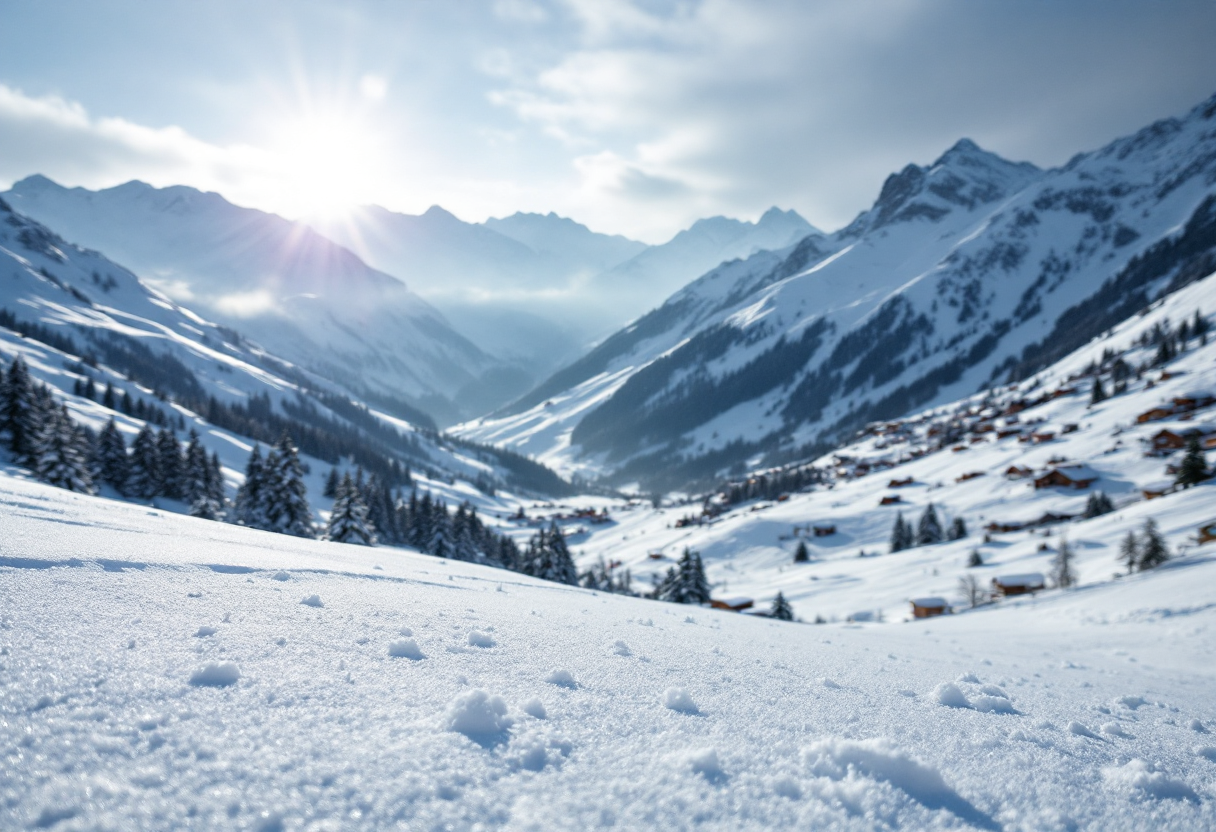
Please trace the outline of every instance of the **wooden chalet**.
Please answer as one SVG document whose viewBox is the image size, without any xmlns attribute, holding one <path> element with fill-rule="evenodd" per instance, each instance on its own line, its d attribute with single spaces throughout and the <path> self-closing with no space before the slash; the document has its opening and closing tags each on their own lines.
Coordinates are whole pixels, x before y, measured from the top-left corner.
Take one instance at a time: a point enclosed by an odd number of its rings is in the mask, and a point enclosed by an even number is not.
<svg viewBox="0 0 1216 832">
<path fill-rule="evenodd" d="M 1198 530 L 1197 541 L 1200 545 L 1210 542 L 1216 541 L 1216 519 L 1215 519 L 1201 525 Z"/>
<path fill-rule="evenodd" d="M 947 601 L 940 597 L 924 597 L 911 599 L 912 613 L 914 618 L 919 619 L 928 618 L 942 615 L 951 611 Z"/>
<path fill-rule="evenodd" d="M 956 482 L 965 482 L 980 477 L 985 476 L 985 472 L 979 471 L 974 471 L 963 474 L 956 478 Z"/>
<path fill-rule="evenodd" d="M 1055 467 L 1034 479 L 1034 485 L 1036 489 L 1048 487 L 1060 487 L 1078 489 L 1084 489 L 1100 478 L 1097 472 L 1082 464 Z"/>
<path fill-rule="evenodd" d="M 1159 453 L 1177 450 L 1185 448 L 1192 436 L 1198 436 L 1201 448 L 1206 449 L 1216 448 L 1216 425 L 1204 424 L 1183 427 L 1177 426 L 1162 429 L 1151 437 L 1151 448 L 1154 453 Z"/>
<path fill-rule="evenodd" d="M 1173 402 L 1176 409 L 1183 411 L 1189 411 L 1206 407 L 1216 404 L 1216 398 L 1211 391 L 1203 390 L 1193 390 L 1173 398 Z"/>
<path fill-rule="evenodd" d="M 890 488 L 896 488 L 908 486 L 914 484 L 914 479 L 910 477 L 899 479 L 893 479 L 889 481 L 888 486 Z"/>
<path fill-rule="evenodd" d="M 994 594 L 1003 597 L 1010 597 L 1033 593 L 1044 589 L 1046 584 L 1043 575 L 1039 572 L 1013 575 L 999 576 L 992 579 L 992 586 Z"/>
<path fill-rule="evenodd" d="M 898 495 L 886 495 L 881 498 L 880 502 L 880 506 L 892 505 L 902 503 L 902 498 Z"/>
<path fill-rule="evenodd" d="M 1158 406 L 1142 413 L 1136 417 L 1136 422 L 1140 424 L 1167 419 L 1174 415 L 1174 407 Z"/>
<path fill-rule="evenodd" d="M 834 535 L 836 533 L 836 529 L 835 525 L 825 525 L 821 526 L 817 525 L 812 528 L 815 537 L 822 537 Z"/>
<path fill-rule="evenodd" d="M 1163 480 L 1143 486 L 1140 490 L 1145 500 L 1152 500 L 1164 496 L 1173 492 L 1177 486 L 1173 481 L 1167 480 Z"/>
<path fill-rule="evenodd" d="M 1042 444 L 1054 441 L 1056 437 L 1055 432 L 1051 431 L 1039 431 L 1031 434 L 1031 441 L 1035 444 Z"/>
<path fill-rule="evenodd" d="M 1004 476 L 1009 479 L 1021 479 L 1033 477 L 1033 471 L 1029 467 L 1014 465 L 1006 469 Z"/>
<path fill-rule="evenodd" d="M 726 611 L 739 612 L 750 609 L 754 606 L 754 601 L 750 598 L 742 596 L 733 596 L 720 599 L 711 599 L 709 603 L 712 608 Z"/>
</svg>

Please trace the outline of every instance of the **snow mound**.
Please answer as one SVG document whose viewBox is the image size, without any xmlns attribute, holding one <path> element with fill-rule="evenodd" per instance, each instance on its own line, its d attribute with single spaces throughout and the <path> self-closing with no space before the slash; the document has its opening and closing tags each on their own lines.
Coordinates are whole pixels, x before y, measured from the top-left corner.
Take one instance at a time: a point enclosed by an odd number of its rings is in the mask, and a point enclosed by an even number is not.
<svg viewBox="0 0 1216 832">
<path fill-rule="evenodd" d="M 190 684 L 196 686 L 225 687 L 236 683 L 240 677 L 240 673 L 236 664 L 229 661 L 223 662 L 209 662 L 198 668 L 192 673 L 189 679 Z"/>
<path fill-rule="evenodd" d="M 843 687 L 838 683 L 827 677 L 824 677 L 819 680 L 821 685 L 826 688 L 839 690 Z"/>
<path fill-rule="evenodd" d="M 942 705 L 955 708 L 971 708 L 971 702 L 963 692 L 956 684 L 949 682 L 943 682 L 936 687 L 932 695 L 937 702 Z"/>
<path fill-rule="evenodd" d="M 997 696 L 981 694 L 972 698 L 971 705 L 976 711 L 987 713 L 1016 714 L 1018 713 L 1008 698 L 1003 696 Z"/>
<path fill-rule="evenodd" d="M 1100 739 L 1102 738 L 1084 725 L 1076 721 L 1070 721 L 1067 727 L 1068 731 L 1075 735 L 1093 739 Z"/>
<path fill-rule="evenodd" d="M 727 776 L 720 762 L 716 749 L 708 748 L 691 752 L 687 757 L 688 763 L 694 773 L 699 774 L 711 782 L 725 780 Z"/>
<path fill-rule="evenodd" d="M 390 657 L 405 658 L 417 661 L 425 658 L 416 641 L 411 638 L 405 638 L 393 641 L 389 644 L 388 651 Z"/>
<path fill-rule="evenodd" d="M 413 636 L 413 632 L 411 628 L 403 626 L 398 631 L 399 635 L 403 636 L 408 638 Z"/>
<path fill-rule="evenodd" d="M 930 809 L 946 809 L 971 824 L 986 829 L 998 828 L 994 821 L 971 804 L 950 787 L 936 769 L 909 756 L 884 739 L 859 741 L 831 738 L 816 743 L 804 750 L 803 755 L 807 767 L 814 776 L 840 781 L 855 773 L 873 780 L 884 781 L 907 794 L 912 799 Z"/>
<path fill-rule="evenodd" d="M 1107 736 L 1122 738 L 1127 739 L 1134 737 L 1124 729 L 1117 722 L 1107 722 L 1100 726 L 1100 732 Z"/>
<path fill-rule="evenodd" d="M 1172 799 L 1199 802 L 1197 794 L 1184 782 L 1170 777 L 1150 763 L 1142 759 L 1136 758 L 1121 766 L 1110 766 L 1102 770 L 1103 777 L 1107 784 L 1114 788 L 1130 792 L 1135 796 L 1157 799 Z"/>
<path fill-rule="evenodd" d="M 618 656 L 627 657 L 632 655 L 632 652 L 627 643 L 622 640 L 616 640 L 613 646 L 613 653 Z"/>
<path fill-rule="evenodd" d="M 1147 700 L 1139 696 L 1126 695 L 1118 698 L 1115 703 L 1122 705 L 1127 708 L 1134 710 L 1147 704 Z"/>
<path fill-rule="evenodd" d="M 280 570 L 271 576 L 272 580 L 283 582 L 290 580 L 290 575 L 286 571 Z"/>
<path fill-rule="evenodd" d="M 1196 755 L 1204 758 L 1212 762 L 1216 762 L 1216 747 L 1212 746 L 1200 746 L 1195 748 Z"/>
<path fill-rule="evenodd" d="M 700 711 L 687 689 L 673 687 L 668 689 L 664 692 L 663 699 L 664 706 L 669 709 L 680 712 L 690 714 L 699 714 Z"/>
<path fill-rule="evenodd" d="M 522 711 L 536 719 L 543 720 L 547 719 L 547 712 L 545 707 L 539 698 L 533 697 L 524 702 L 521 707 Z"/>
<path fill-rule="evenodd" d="M 324 607 L 324 603 L 318 594 L 313 594 L 303 598 L 300 603 L 304 605 L 316 608 L 320 608 Z"/>
<path fill-rule="evenodd" d="M 474 689 L 461 693 L 449 705 L 444 719 L 447 729 L 464 735 L 477 741 L 499 737 L 509 729 L 513 722 L 507 715 L 507 706 L 502 696 L 492 695 L 481 689 Z"/>
<path fill-rule="evenodd" d="M 550 684 L 570 689 L 575 689 L 579 687 L 577 682 L 569 671 L 562 669 L 555 669 L 545 676 L 545 681 Z"/>
<path fill-rule="evenodd" d="M 216 627 L 203 625 L 199 627 L 194 636 L 199 638 L 211 636 L 218 632 Z"/>
<path fill-rule="evenodd" d="M 1188 729 L 1201 733 L 1208 733 L 1208 729 L 1200 720 L 1192 718 L 1188 723 Z"/>
<path fill-rule="evenodd" d="M 487 633 L 474 629 L 469 632 L 467 638 L 467 644 L 472 647 L 491 648 L 496 645 L 495 639 Z"/>
<path fill-rule="evenodd" d="M 537 772 L 541 771 L 547 766 L 558 767 L 573 749 L 573 745 L 564 739 L 532 734 L 513 740 L 511 744 L 511 752 L 507 757 L 507 762 L 515 768 Z"/>
</svg>

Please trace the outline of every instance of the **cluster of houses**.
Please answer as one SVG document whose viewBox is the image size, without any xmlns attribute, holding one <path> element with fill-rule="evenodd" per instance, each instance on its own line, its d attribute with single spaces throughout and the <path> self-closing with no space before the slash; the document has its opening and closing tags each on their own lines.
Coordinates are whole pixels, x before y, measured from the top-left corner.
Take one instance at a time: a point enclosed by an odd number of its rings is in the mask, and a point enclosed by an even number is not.
<svg viewBox="0 0 1216 832">
<path fill-rule="evenodd" d="M 994 577 L 991 582 L 990 598 L 995 599 L 1031 594 L 1045 589 L 1046 583 L 1044 576 L 1040 573 L 1026 573 Z M 947 599 L 937 596 L 927 596 L 910 600 L 913 618 L 920 619 L 938 616 L 951 612 L 951 607 Z"/>
</svg>

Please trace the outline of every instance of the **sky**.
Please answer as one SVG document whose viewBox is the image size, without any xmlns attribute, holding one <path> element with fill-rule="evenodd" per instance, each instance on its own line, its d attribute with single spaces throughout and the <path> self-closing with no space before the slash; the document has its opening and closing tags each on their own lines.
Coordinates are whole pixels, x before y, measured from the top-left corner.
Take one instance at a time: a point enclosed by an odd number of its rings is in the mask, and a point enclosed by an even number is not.
<svg viewBox="0 0 1216 832">
<path fill-rule="evenodd" d="M 1208 0 L 996 3 L 988 0 L 824 0 L 518 0 L 317 2 L 8 0 L 0 13 L 0 187 L 38 171 L 68 186 L 109 187 L 136 178 L 158 185 L 185 184 L 218 191 L 234 202 L 298 218 L 337 217 L 354 205 L 372 203 L 412 214 L 438 203 L 469 222 L 520 211 L 557 212 L 602 231 L 660 243 L 698 218 L 718 214 L 754 220 L 771 205 L 795 209 L 818 227 L 833 231 L 871 204 L 887 175 L 910 162 L 928 164 L 963 135 L 1008 158 L 1050 167 L 1164 116 L 1178 115 L 1216 92 L 1216 4 Z"/>
</svg>

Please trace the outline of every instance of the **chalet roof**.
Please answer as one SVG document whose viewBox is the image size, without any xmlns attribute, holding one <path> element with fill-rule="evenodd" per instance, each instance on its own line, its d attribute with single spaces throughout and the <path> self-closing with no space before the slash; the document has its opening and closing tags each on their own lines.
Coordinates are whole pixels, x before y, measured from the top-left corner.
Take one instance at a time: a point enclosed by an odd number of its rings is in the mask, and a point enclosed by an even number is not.
<svg viewBox="0 0 1216 832">
<path fill-rule="evenodd" d="M 1025 573 L 1023 574 L 1018 574 L 999 576 L 993 579 L 994 582 L 1004 587 L 1022 587 L 1045 586 L 1045 581 L 1044 576 L 1040 573 Z"/>
<path fill-rule="evenodd" d="M 1092 480 L 1099 479 L 1101 476 L 1098 472 L 1086 465 L 1078 463 L 1072 463 L 1070 464 L 1062 464 L 1053 466 L 1047 473 L 1057 472 L 1061 474 L 1071 481 Z"/>
<path fill-rule="evenodd" d="M 926 596 L 928 597 L 913 598 L 910 603 L 915 606 L 925 608 L 944 608 L 950 605 L 944 598 L 936 596 Z"/>
</svg>

